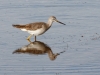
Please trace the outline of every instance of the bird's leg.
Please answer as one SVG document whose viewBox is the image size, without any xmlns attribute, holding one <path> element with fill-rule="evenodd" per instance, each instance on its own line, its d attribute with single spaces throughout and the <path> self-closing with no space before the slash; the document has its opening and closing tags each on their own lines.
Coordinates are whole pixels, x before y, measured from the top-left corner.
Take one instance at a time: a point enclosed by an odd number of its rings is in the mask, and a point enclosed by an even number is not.
<svg viewBox="0 0 100 75">
<path fill-rule="evenodd" d="M 27 40 L 31 40 L 29 39 L 33 36 L 31 35 L 27 37 Z"/>
<path fill-rule="evenodd" d="M 27 39 L 29 43 L 33 43 L 29 40 L 31 39 Z"/>
<path fill-rule="evenodd" d="M 36 36 L 34 36 L 35 40 L 36 42 Z"/>
</svg>

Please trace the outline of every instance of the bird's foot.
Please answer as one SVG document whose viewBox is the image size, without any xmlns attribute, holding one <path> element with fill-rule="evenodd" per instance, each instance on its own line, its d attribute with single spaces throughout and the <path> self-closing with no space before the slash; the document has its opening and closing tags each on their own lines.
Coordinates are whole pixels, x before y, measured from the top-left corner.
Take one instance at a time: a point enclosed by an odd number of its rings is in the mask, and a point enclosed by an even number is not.
<svg viewBox="0 0 100 75">
<path fill-rule="evenodd" d="M 30 39 L 27 38 L 28 42 L 32 43 L 30 40 Z"/>
</svg>

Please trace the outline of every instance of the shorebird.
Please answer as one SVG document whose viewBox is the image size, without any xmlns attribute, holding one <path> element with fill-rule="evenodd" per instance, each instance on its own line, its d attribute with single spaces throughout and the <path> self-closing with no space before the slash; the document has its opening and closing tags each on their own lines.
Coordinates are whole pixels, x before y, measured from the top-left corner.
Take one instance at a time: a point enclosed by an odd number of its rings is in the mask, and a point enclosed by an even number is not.
<svg viewBox="0 0 100 75">
<path fill-rule="evenodd" d="M 53 53 L 52 49 L 46 44 L 40 41 L 33 41 L 35 42 L 31 42 L 30 44 L 23 46 L 20 48 L 16 49 L 13 53 L 14 54 L 15 53 L 22 54 L 20 53 L 28 54 L 41 55 L 48 54 L 49 59 L 53 61 L 54 60 L 56 59 L 58 55 L 61 55 L 59 54 L 66 52 L 64 51 L 57 53 Z"/>
<path fill-rule="evenodd" d="M 57 22 L 61 24 L 65 25 L 65 24 L 57 20 L 55 16 L 51 16 L 51 18 L 50 16 L 47 23 L 43 22 L 37 22 L 21 25 L 23 24 L 15 24 L 11 26 L 21 29 L 22 31 L 26 31 L 31 35 L 27 37 L 27 40 L 30 41 L 30 39 L 32 36 L 33 34 L 35 38 L 35 42 L 36 40 L 36 36 L 40 35 L 44 33 L 51 27 L 53 22 Z"/>
</svg>

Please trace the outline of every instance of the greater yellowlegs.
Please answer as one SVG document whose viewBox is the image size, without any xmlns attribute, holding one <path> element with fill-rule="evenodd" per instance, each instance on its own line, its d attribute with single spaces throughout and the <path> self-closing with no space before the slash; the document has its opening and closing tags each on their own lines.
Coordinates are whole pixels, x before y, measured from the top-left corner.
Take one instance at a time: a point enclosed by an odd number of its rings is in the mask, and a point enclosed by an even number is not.
<svg viewBox="0 0 100 75">
<path fill-rule="evenodd" d="M 65 25 L 65 24 L 57 20 L 56 17 L 52 16 L 48 19 L 48 22 L 47 23 L 43 22 L 38 22 L 26 24 L 25 25 L 17 24 L 11 25 L 14 27 L 21 29 L 22 31 L 26 31 L 31 35 L 27 37 L 27 40 L 31 41 L 30 40 L 31 36 L 34 35 L 35 37 L 35 42 L 36 40 L 36 36 L 40 35 L 44 33 L 51 27 L 53 22 L 57 22 L 61 24 Z"/>
</svg>

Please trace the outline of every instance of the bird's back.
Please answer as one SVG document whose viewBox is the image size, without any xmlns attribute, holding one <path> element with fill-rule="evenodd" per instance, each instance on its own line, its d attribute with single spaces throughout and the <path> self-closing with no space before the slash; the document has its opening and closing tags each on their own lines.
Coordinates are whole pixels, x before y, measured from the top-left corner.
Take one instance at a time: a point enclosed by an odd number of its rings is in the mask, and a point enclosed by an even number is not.
<svg viewBox="0 0 100 75">
<path fill-rule="evenodd" d="M 34 22 L 36 23 L 31 23 L 26 25 L 26 29 L 29 30 L 36 30 L 42 28 L 42 26 L 46 27 L 48 25 L 44 22 Z"/>
<path fill-rule="evenodd" d="M 11 25 L 14 27 L 21 29 L 32 30 L 36 30 L 42 28 L 43 24 L 45 28 L 46 26 L 47 28 L 47 24 L 44 22 L 34 22 L 36 23 L 31 23 L 23 25 L 17 24 Z"/>
</svg>

